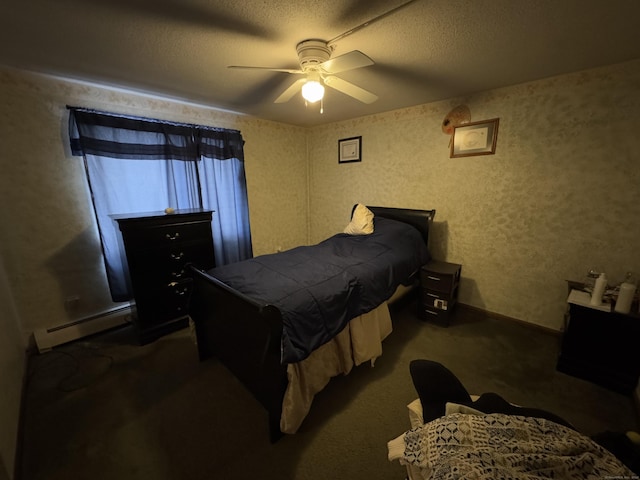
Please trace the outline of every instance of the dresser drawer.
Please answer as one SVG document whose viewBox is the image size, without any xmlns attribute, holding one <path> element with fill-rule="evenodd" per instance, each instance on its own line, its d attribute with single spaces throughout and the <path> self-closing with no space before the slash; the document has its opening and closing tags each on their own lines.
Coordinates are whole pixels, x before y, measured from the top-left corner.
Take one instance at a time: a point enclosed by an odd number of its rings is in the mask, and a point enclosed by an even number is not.
<svg viewBox="0 0 640 480">
<path fill-rule="evenodd" d="M 165 322 L 188 314 L 188 306 L 193 284 L 192 279 L 188 278 L 177 282 L 172 282 L 161 288 L 146 290 L 140 293 L 136 292 L 136 301 L 137 320 L 142 328 L 152 327 Z"/>
<path fill-rule="evenodd" d="M 130 274 L 135 291 L 137 283 L 147 284 L 152 288 L 182 279 L 188 275 L 187 264 L 192 263 L 204 269 L 214 268 L 215 263 L 212 244 L 203 241 L 189 243 L 177 244 L 170 247 L 153 248 L 143 251 L 139 251 L 134 255 L 129 256 Z"/>
<path fill-rule="evenodd" d="M 165 247 L 169 248 L 177 244 L 181 244 L 199 240 L 207 240 L 212 242 L 211 226 L 209 222 L 196 221 L 149 227 L 132 228 L 123 233 L 124 240 L 128 250 L 132 250 L 131 251 Z"/>
</svg>

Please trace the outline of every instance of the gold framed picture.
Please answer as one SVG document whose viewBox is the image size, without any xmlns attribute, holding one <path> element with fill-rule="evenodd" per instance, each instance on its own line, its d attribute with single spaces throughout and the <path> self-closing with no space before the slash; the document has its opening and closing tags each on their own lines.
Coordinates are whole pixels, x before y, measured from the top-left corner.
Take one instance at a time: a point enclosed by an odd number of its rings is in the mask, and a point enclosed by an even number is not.
<svg viewBox="0 0 640 480">
<path fill-rule="evenodd" d="M 469 123 L 454 127 L 453 136 L 451 143 L 450 158 L 494 154 L 496 150 L 499 118 Z"/>
</svg>

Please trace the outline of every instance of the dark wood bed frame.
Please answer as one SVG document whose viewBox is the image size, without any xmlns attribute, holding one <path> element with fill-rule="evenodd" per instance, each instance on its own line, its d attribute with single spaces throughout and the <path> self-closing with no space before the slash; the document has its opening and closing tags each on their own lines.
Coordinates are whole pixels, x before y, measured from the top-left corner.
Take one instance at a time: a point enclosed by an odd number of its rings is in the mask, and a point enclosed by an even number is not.
<svg viewBox="0 0 640 480">
<path fill-rule="evenodd" d="M 189 313 L 195 326 L 200 361 L 215 356 L 232 372 L 268 411 L 270 438 L 273 443 L 283 436 L 280 427 L 282 404 L 287 385 L 287 365 L 281 363 L 281 350 L 282 320 L 280 311 L 275 306 L 260 304 L 191 264 L 191 272 L 194 284 L 190 302 Z M 377 216 L 398 220 L 415 226 L 421 233 L 428 247 L 429 229 L 436 210 L 421 210 L 380 207 L 367 207 Z"/>
</svg>

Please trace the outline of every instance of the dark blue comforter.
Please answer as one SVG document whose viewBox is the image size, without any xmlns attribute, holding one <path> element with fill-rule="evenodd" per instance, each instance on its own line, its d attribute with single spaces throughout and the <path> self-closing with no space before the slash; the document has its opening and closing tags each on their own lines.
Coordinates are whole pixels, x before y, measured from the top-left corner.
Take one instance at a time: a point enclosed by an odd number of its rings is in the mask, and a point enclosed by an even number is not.
<svg viewBox="0 0 640 480">
<path fill-rule="evenodd" d="M 284 252 L 260 256 L 247 260 L 214 268 L 208 273 L 235 289 L 258 301 L 278 307 L 283 316 L 282 362 L 292 363 L 303 360 L 316 348 L 328 341 L 341 331 L 352 318 L 372 310 L 391 296 L 400 284 L 408 284 L 419 268 L 429 260 L 429 253 L 419 232 L 408 224 L 376 216 L 373 234 L 358 236 L 338 234 L 316 245 L 298 247 Z"/>
</svg>

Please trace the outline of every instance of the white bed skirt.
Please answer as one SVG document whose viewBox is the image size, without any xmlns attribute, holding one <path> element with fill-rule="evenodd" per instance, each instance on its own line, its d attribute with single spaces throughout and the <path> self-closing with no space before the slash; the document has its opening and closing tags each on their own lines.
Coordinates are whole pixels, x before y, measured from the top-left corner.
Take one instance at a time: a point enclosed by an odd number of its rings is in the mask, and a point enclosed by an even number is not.
<svg viewBox="0 0 640 480">
<path fill-rule="evenodd" d="M 370 360 L 372 367 L 376 358 L 382 355 L 382 341 L 392 332 L 392 324 L 387 302 L 385 302 L 374 310 L 351 320 L 343 330 L 332 340 L 317 349 L 307 358 L 301 362 L 288 365 L 288 385 L 284 398 L 280 426 L 282 432 L 289 434 L 296 433 L 310 409 L 314 396 L 326 386 L 331 378 L 341 374 L 346 375 L 354 367 Z"/>
</svg>

